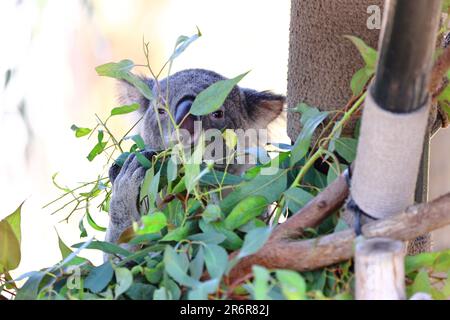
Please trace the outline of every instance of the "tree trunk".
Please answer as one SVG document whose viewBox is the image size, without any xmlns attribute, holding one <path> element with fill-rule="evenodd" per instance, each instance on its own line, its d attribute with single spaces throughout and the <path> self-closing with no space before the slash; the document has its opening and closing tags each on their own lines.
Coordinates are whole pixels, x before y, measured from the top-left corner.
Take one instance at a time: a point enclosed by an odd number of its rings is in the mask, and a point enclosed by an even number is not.
<svg viewBox="0 0 450 320">
<path fill-rule="evenodd" d="M 321 0 L 309 1 L 291 0 L 290 38 L 288 73 L 287 104 L 289 109 L 295 107 L 298 103 L 303 102 L 322 111 L 329 111 L 343 109 L 352 96 L 350 85 L 351 79 L 355 72 L 363 66 L 363 61 L 358 51 L 352 43 L 342 35 L 351 35 L 359 37 L 372 47 L 377 48 L 380 32 L 380 28 L 369 28 L 374 13 L 369 10 L 377 5 L 383 14 L 383 0 Z M 287 134 L 294 142 L 301 130 L 300 113 L 291 113 L 288 118 Z M 425 235 L 410 244 L 408 252 L 413 254 L 429 250 L 430 244 L 430 235 Z M 353 133 L 355 122 L 350 122 L 343 131 L 344 136 Z M 418 185 L 419 189 L 423 189 L 423 185 Z"/>
<path fill-rule="evenodd" d="M 352 43 L 342 36 L 351 35 L 361 38 L 369 45 L 376 48 L 379 36 L 379 29 L 368 29 L 367 22 L 371 15 L 367 13 L 370 6 L 377 5 L 381 8 L 383 0 L 322 0 L 306 1 L 292 0 L 291 5 L 290 36 L 287 99 L 288 107 L 291 108 L 302 102 L 318 108 L 323 111 L 342 109 L 351 97 L 350 81 L 354 73 L 363 66 L 363 61 L 358 51 Z M 301 129 L 300 116 L 297 112 L 288 116 L 288 134 L 291 140 L 295 141 Z M 346 132 L 351 132 L 353 126 L 349 125 Z"/>
</svg>

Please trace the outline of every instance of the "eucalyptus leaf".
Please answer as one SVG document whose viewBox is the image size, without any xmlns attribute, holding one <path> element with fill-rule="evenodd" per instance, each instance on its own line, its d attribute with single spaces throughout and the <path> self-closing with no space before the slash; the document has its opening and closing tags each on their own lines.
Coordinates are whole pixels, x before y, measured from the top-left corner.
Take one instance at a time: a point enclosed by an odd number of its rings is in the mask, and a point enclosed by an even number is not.
<svg viewBox="0 0 450 320">
<path fill-rule="evenodd" d="M 75 136 L 78 138 L 85 136 L 91 133 L 92 130 L 88 128 L 82 128 L 75 126 L 77 125 L 72 125 L 71 128 L 75 133 Z"/>
<path fill-rule="evenodd" d="M 297 212 L 307 204 L 314 196 L 308 192 L 303 189 L 295 187 L 292 187 L 287 190 L 284 193 L 285 198 L 286 202 L 286 206 L 288 207 L 291 212 L 295 213 Z"/>
<path fill-rule="evenodd" d="M 342 137 L 340 138 L 335 140 L 335 144 L 336 152 L 341 156 L 349 163 L 353 162 L 354 161 L 356 157 L 357 143 L 358 143 L 356 139 L 350 138 Z"/>
<path fill-rule="evenodd" d="M 219 206 L 218 205 L 209 204 L 206 208 L 202 214 L 202 219 L 207 223 L 208 223 L 220 220 L 223 218 L 221 210 Z"/>
<path fill-rule="evenodd" d="M 118 268 L 116 269 L 115 270 L 116 283 L 115 292 L 115 297 L 116 299 L 130 288 L 133 282 L 133 276 L 130 270 L 126 268 Z"/>
<path fill-rule="evenodd" d="M 287 184 L 287 170 L 277 169 L 274 174 L 268 175 L 258 175 L 253 179 L 240 185 L 219 204 L 223 213 L 229 213 L 239 202 L 248 197 L 253 196 L 262 196 L 267 199 L 267 203 L 271 203 L 277 200 L 285 189 Z"/>
<path fill-rule="evenodd" d="M 63 242 L 58 233 L 57 232 L 59 248 L 63 259 L 65 259 L 70 256 L 74 252 Z M 83 258 L 76 256 L 74 258 L 69 261 L 66 265 L 79 265 L 84 263 L 88 261 L 87 260 Z"/>
<path fill-rule="evenodd" d="M 173 248 L 167 245 L 164 254 L 164 263 L 166 272 L 176 281 L 182 285 L 190 287 L 194 287 L 198 285 L 198 281 L 195 279 L 187 275 L 186 271 L 181 267 L 183 263 L 180 260 L 181 258 L 179 254 L 177 254 Z"/>
<path fill-rule="evenodd" d="M 167 219 L 164 213 L 160 212 L 156 212 L 148 215 L 142 216 L 141 219 L 143 226 L 143 227 L 139 229 L 137 233 L 141 235 L 146 234 L 156 233 L 160 231 L 165 227 L 167 226 Z"/>
<path fill-rule="evenodd" d="M 288 270 L 276 270 L 276 276 L 280 283 L 283 294 L 287 299 L 292 300 L 306 300 L 306 294 L 307 289 L 305 280 L 296 272 Z"/>
<path fill-rule="evenodd" d="M 261 196 L 249 196 L 237 204 L 226 218 L 224 222 L 225 227 L 230 230 L 234 230 L 245 224 L 254 218 L 259 216 L 267 209 L 268 203 L 265 197 Z"/>
<path fill-rule="evenodd" d="M 257 300 L 268 300 L 269 298 L 268 294 L 269 292 L 269 287 L 268 283 L 270 279 L 270 275 L 267 269 L 264 268 L 259 266 L 253 266 L 252 270 L 253 272 L 254 278 L 253 282 L 254 292 L 254 299 Z"/>
<path fill-rule="evenodd" d="M 248 71 L 232 79 L 222 80 L 218 81 L 207 88 L 198 94 L 195 99 L 190 109 L 190 113 L 197 116 L 207 115 L 217 110 L 221 107 L 228 96 L 232 90 L 248 73 Z"/>
<path fill-rule="evenodd" d="M 218 279 L 212 279 L 198 285 L 197 287 L 189 292 L 188 297 L 189 300 L 208 300 L 208 295 L 213 293 L 216 292 L 220 282 Z"/>
<path fill-rule="evenodd" d="M 228 255 L 225 249 L 219 245 L 213 244 L 207 244 L 204 248 L 204 257 L 206 266 L 210 276 L 214 279 L 215 278 L 220 279 L 224 273 L 227 267 L 228 261 Z"/>
<path fill-rule="evenodd" d="M 85 248 L 90 249 L 91 249 L 103 251 L 105 253 L 123 256 L 127 257 L 131 255 L 131 252 L 119 246 L 112 243 L 100 241 L 93 241 Z M 76 248 L 80 248 L 85 244 L 83 243 L 79 243 L 72 246 L 72 247 Z"/>
<path fill-rule="evenodd" d="M 268 227 L 259 228 L 251 230 L 245 237 L 244 242 L 240 251 L 239 252 L 238 257 L 240 259 L 253 254 L 262 248 L 269 238 L 271 233 L 271 228 L 267 226 Z"/>
<path fill-rule="evenodd" d="M 375 71 L 378 55 L 377 51 L 369 46 L 361 39 L 357 37 L 349 35 L 345 35 L 344 37 L 350 40 L 356 47 L 360 53 L 367 67 Z"/>
<path fill-rule="evenodd" d="M 199 247 L 198 251 L 194 259 L 193 258 L 189 265 L 190 276 L 197 280 L 201 280 L 200 279 L 203 273 L 205 259 L 204 256 L 204 251 L 203 246 L 199 246 Z"/>
<path fill-rule="evenodd" d="M 119 107 L 113 108 L 111 111 L 111 116 L 122 115 L 130 113 L 136 111 L 140 108 L 140 105 L 137 103 L 133 103 L 135 104 L 121 106 Z"/>
<path fill-rule="evenodd" d="M 99 266 L 92 269 L 87 277 L 84 282 L 84 287 L 90 290 L 94 293 L 98 293 L 103 291 L 111 281 L 114 273 L 114 271 L 112 267 L 111 262 L 108 261 L 103 264 Z"/>
<path fill-rule="evenodd" d="M 125 293 L 130 299 L 135 300 L 151 300 L 153 297 L 154 293 L 156 289 L 153 285 L 151 285 L 140 283 L 133 283 L 129 289 Z"/>
<path fill-rule="evenodd" d="M 328 114 L 327 112 L 321 112 L 316 108 L 312 108 L 302 102 L 297 108 L 302 115 L 301 117 L 302 129 L 295 143 L 291 152 L 291 166 L 295 165 L 298 162 L 306 155 L 310 147 L 313 135 L 318 126 L 327 118 Z"/>
<path fill-rule="evenodd" d="M 0 222 L 0 272 L 8 271 L 13 270 L 18 267 L 21 259 L 21 253 L 19 241 L 10 225 L 5 219 Z"/>
</svg>

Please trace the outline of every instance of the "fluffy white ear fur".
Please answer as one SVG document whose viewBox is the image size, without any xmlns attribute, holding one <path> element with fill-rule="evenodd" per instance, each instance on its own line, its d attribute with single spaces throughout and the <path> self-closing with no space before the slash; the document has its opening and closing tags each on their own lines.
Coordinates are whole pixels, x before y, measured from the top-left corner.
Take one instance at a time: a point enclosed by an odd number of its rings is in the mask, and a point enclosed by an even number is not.
<svg viewBox="0 0 450 320">
<path fill-rule="evenodd" d="M 143 112 L 147 109 L 149 104 L 149 100 L 144 97 L 136 87 L 125 81 L 119 81 L 117 86 L 118 100 L 121 105 L 130 105 L 136 103 L 141 105 L 140 111 Z M 147 83 L 151 90 L 153 86 L 153 80 L 146 78 L 142 77 L 142 80 Z"/>
<path fill-rule="evenodd" d="M 254 90 L 248 89 L 244 89 L 244 94 L 246 98 L 247 104 L 247 111 L 250 117 L 255 123 L 255 127 L 262 128 L 266 128 L 269 124 L 271 122 L 280 116 L 283 111 L 284 106 L 285 102 L 285 97 L 281 95 L 277 95 L 267 91 L 259 92 Z"/>
</svg>

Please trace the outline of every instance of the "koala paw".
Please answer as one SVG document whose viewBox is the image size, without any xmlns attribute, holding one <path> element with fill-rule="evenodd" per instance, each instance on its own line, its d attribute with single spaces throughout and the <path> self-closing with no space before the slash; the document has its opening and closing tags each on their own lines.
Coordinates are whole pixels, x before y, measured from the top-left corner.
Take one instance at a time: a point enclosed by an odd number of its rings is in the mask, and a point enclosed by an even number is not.
<svg viewBox="0 0 450 320">
<path fill-rule="evenodd" d="M 112 183 L 112 194 L 110 202 L 110 211 L 109 209 L 110 220 L 106 235 L 106 241 L 116 243 L 123 232 L 132 225 L 132 222 L 140 220 L 139 207 L 139 196 L 141 184 L 145 176 L 146 170 L 139 162 L 135 154 L 131 154 L 127 159 L 121 169 L 116 163 L 109 169 L 109 176 Z M 142 154 L 150 160 L 155 153 L 150 151 L 143 151 Z"/>
</svg>

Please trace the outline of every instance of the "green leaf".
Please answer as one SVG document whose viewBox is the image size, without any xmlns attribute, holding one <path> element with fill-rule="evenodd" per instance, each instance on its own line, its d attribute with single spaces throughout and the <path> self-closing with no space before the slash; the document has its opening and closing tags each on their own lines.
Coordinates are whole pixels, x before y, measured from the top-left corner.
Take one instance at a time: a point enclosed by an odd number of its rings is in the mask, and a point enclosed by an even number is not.
<svg viewBox="0 0 450 320">
<path fill-rule="evenodd" d="M 188 239 L 193 241 L 206 243 L 219 244 L 223 242 L 226 238 L 226 236 L 221 233 L 214 231 L 207 231 L 209 232 L 200 233 L 189 236 Z"/>
<path fill-rule="evenodd" d="M 226 218 L 224 222 L 225 227 L 230 230 L 236 229 L 245 224 L 251 220 L 261 215 L 266 209 L 268 205 L 268 202 L 265 197 L 261 196 L 251 196 L 244 199 L 235 206 L 231 212 Z"/>
<path fill-rule="evenodd" d="M 202 36 L 202 34 L 199 28 L 197 26 L 197 33 L 190 37 L 184 36 L 183 35 L 179 37 L 178 38 L 176 42 L 174 51 L 171 56 L 169 60 L 172 61 L 176 58 L 187 49 L 187 47 L 200 37 Z"/>
<path fill-rule="evenodd" d="M 86 211 L 86 217 L 89 224 L 92 228 L 98 231 L 105 232 L 106 230 L 106 228 L 101 226 L 97 224 L 90 214 L 89 211 Z"/>
<path fill-rule="evenodd" d="M 25 202 L 25 201 L 20 204 L 20 205 L 14 212 L 5 218 L 3 220 L 9 223 L 10 226 L 19 243 L 20 246 L 21 242 L 21 213 L 22 207 Z"/>
<path fill-rule="evenodd" d="M 201 177 L 200 182 L 201 183 L 208 186 L 216 186 L 220 185 L 225 186 L 233 185 L 233 186 L 243 182 L 244 180 L 243 178 L 239 176 L 233 175 L 227 172 L 216 171 L 212 171 L 205 174 Z M 223 178 L 223 182 L 222 184 L 222 180 Z"/>
<path fill-rule="evenodd" d="M 198 183 L 201 176 L 200 170 L 200 166 L 202 162 L 202 157 L 204 153 L 204 139 L 203 135 L 199 140 L 200 141 L 195 147 L 194 151 L 190 157 L 184 165 L 185 172 L 184 181 L 187 191 L 190 192 L 193 190 Z"/>
<path fill-rule="evenodd" d="M 167 245 L 164 253 L 164 257 L 163 259 L 165 267 L 166 272 L 176 281 L 182 285 L 190 287 L 196 287 L 199 283 L 198 281 L 190 277 L 186 274 L 186 270 L 182 267 L 184 263 L 180 260 L 181 256 L 175 252 L 173 248 Z"/>
<path fill-rule="evenodd" d="M 111 254 L 127 257 L 131 255 L 131 252 L 117 245 L 108 242 L 98 241 L 92 241 L 86 248 L 86 249 L 90 249 L 99 250 L 106 253 Z M 74 245 L 71 247 L 78 248 L 79 248 L 85 244 L 83 243 L 79 243 Z"/>
<path fill-rule="evenodd" d="M 89 161 L 93 161 L 95 158 L 96 157 L 103 152 L 107 144 L 107 142 L 100 142 L 95 145 L 93 149 L 92 149 L 87 157 L 87 158 Z"/>
<path fill-rule="evenodd" d="M 71 128 L 75 133 L 75 136 L 78 138 L 88 135 L 92 130 L 88 128 L 82 128 L 75 126 L 77 125 L 72 125 Z"/>
<path fill-rule="evenodd" d="M 335 181 L 340 175 L 340 174 L 346 170 L 347 166 L 345 165 L 340 164 L 336 162 L 333 162 L 328 171 L 327 176 L 327 183 L 328 185 Z"/>
<path fill-rule="evenodd" d="M 207 224 L 202 219 L 199 223 L 200 229 L 205 233 L 205 237 L 211 234 L 218 233 L 226 237 L 225 241 L 215 242 L 220 244 L 225 248 L 229 250 L 238 250 L 242 246 L 243 242 L 241 238 L 234 232 L 229 230 L 224 227 L 222 222 L 216 223 L 211 223 Z M 212 243 L 214 242 L 205 241 L 205 243 Z"/>
<path fill-rule="evenodd" d="M 84 238 L 87 237 L 87 233 L 86 229 L 84 225 L 83 219 L 80 219 L 79 225 L 77 226 L 79 226 L 80 234 L 80 238 Z"/>
<path fill-rule="evenodd" d="M 351 80 L 351 89 L 354 97 L 355 96 L 359 96 L 363 91 L 365 87 L 365 86 L 372 76 L 374 74 L 374 70 L 364 67 L 356 72 L 353 76 Z"/>
<path fill-rule="evenodd" d="M 96 68 L 97 74 L 101 76 L 105 76 L 120 79 L 122 79 L 124 75 L 131 71 L 134 66 L 134 65 L 133 61 L 129 60 L 123 60 L 115 64 L 114 62 L 101 65 L 97 67 Z"/>
<path fill-rule="evenodd" d="M 357 144 L 357 140 L 352 138 L 348 138 L 342 137 L 340 138 L 335 140 L 335 146 L 337 153 L 341 156 L 349 163 L 353 162 L 355 160 L 356 156 Z"/>
<path fill-rule="evenodd" d="M 207 88 L 198 94 L 195 99 L 190 109 L 190 113 L 197 116 L 207 115 L 217 110 L 221 107 L 228 96 L 232 90 L 248 73 L 248 71 L 232 79 L 218 81 Z"/>
<path fill-rule="evenodd" d="M 121 80 L 124 80 L 138 89 L 143 96 L 149 100 L 151 100 L 154 98 L 151 90 L 147 84 L 140 78 L 131 73 L 132 68 L 135 66 L 132 60 L 123 60 L 117 63 L 108 63 L 97 67 L 96 70 L 99 76 L 105 76 Z"/>
<path fill-rule="evenodd" d="M 125 152 L 121 154 L 114 162 L 121 167 L 122 167 L 126 160 L 129 156 L 132 153 L 128 152 Z"/>
<path fill-rule="evenodd" d="M 176 180 L 178 175 L 178 166 L 176 162 L 171 158 L 168 160 L 167 167 L 167 178 L 169 182 L 172 182 Z"/>
<path fill-rule="evenodd" d="M 136 151 L 134 153 L 137 159 L 141 166 L 147 169 L 151 168 L 152 164 L 150 160 L 149 160 L 141 153 Z"/>
<path fill-rule="evenodd" d="M 290 162 L 291 166 L 295 165 L 299 161 L 306 155 L 309 149 L 313 135 L 318 126 L 327 118 L 328 114 L 327 112 L 320 112 L 317 108 L 313 108 L 301 102 L 296 108 L 302 115 L 301 117 L 302 129 L 295 143 L 291 152 L 291 158 Z"/>
<path fill-rule="evenodd" d="M 16 295 L 15 300 L 36 300 L 39 292 L 39 288 L 41 283 L 43 279 L 46 275 L 46 272 L 42 271 L 37 271 L 39 272 L 32 272 L 32 273 L 28 278 L 28 279 L 25 283 L 19 290 Z"/>
<path fill-rule="evenodd" d="M 148 269 L 150 268 L 145 268 L 145 277 L 148 282 L 154 284 L 158 284 L 161 280 L 163 276 L 164 270 L 164 265 L 165 264 L 161 263 L 154 268 Z"/>
<path fill-rule="evenodd" d="M 284 192 L 284 194 L 286 201 L 286 205 L 289 209 L 291 212 L 295 213 L 297 212 L 307 204 L 314 196 L 309 193 L 306 191 L 300 188 L 294 187 L 290 188 Z"/>
<path fill-rule="evenodd" d="M 205 260 L 204 255 L 204 251 L 202 246 L 199 246 L 198 252 L 197 253 L 194 259 L 190 262 L 189 267 L 190 274 L 194 279 L 199 280 L 201 277 L 203 273 L 203 269 Z"/>
<path fill-rule="evenodd" d="M 202 214 L 202 219 L 207 223 L 214 222 L 222 219 L 223 217 L 220 207 L 218 205 L 208 204 L 206 208 Z"/>
<path fill-rule="evenodd" d="M 253 229 L 265 227 L 268 225 L 263 221 L 257 218 L 251 220 L 239 228 L 238 230 L 242 232 L 247 233 L 253 230 Z"/>
<path fill-rule="evenodd" d="M 361 39 L 357 37 L 348 35 L 343 36 L 350 40 L 356 47 L 360 53 L 366 65 L 369 69 L 371 69 L 375 70 L 377 61 L 378 55 L 377 51 L 369 46 Z"/>
<path fill-rule="evenodd" d="M 84 287 L 90 290 L 94 293 L 98 293 L 103 291 L 107 286 L 112 279 L 114 271 L 112 267 L 111 262 L 108 261 L 101 265 L 92 269 L 87 277 L 84 282 Z"/>
<path fill-rule="evenodd" d="M 183 240 L 187 238 L 191 232 L 194 226 L 194 224 L 190 222 L 189 222 L 182 226 L 168 232 L 161 240 L 162 241 L 179 241 Z"/>
<path fill-rule="evenodd" d="M 268 283 L 270 278 L 270 275 L 267 269 L 264 268 L 259 266 L 253 266 L 252 269 L 254 277 L 253 286 L 254 284 L 254 299 L 257 300 L 265 300 L 269 299 L 268 292 L 269 294 L 269 287 Z"/>
<path fill-rule="evenodd" d="M 115 297 L 116 299 L 130 288 L 133 282 L 133 276 L 131 272 L 131 271 L 126 268 L 117 268 L 115 271 L 116 281 L 117 283 L 115 289 Z"/>
<path fill-rule="evenodd" d="M 130 299 L 135 300 L 151 300 L 153 297 L 154 293 L 156 289 L 153 285 L 151 285 L 140 283 L 133 283 L 130 288 L 126 291 L 126 294 Z"/>
<path fill-rule="evenodd" d="M 263 247 L 266 242 L 269 238 L 271 233 L 271 227 L 265 227 L 263 228 L 259 228 L 251 230 L 245 237 L 244 242 L 240 251 L 239 250 L 238 258 L 240 259 L 255 253 Z"/>
<path fill-rule="evenodd" d="M 204 248 L 204 257 L 206 266 L 211 278 L 215 278 L 220 279 L 224 273 L 227 267 L 228 261 L 228 255 L 225 249 L 215 244 L 207 244 Z"/>
<path fill-rule="evenodd" d="M 342 218 L 341 217 L 338 221 L 338 222 L 335 227 L 334 232 L 335 233 L 349 229 L 349 227 L 345 220 Z"/>
<path fill-rule="evenodd" d="M 0 273 L 13 270 L 18 267 L 21 259 L 21 253 L 19 241 L 16 236 L 11 226 L 5 219 L 0 222 Z"/>
<path fill-rule="evenodd" d="M 129 137 L 126 139 L 130 139 L 135 142 L 139 149 L 144 150 L 146 148 L 145 143 L 141 135 L 137 134 Z"/>
<path fill-rule="evenodd" d="M 287 170 L 277 169 L 275 173 L 271 175 L 259 175 L 250 181 L 245 182 L 240 185 L 220 203 L 220 205 L 222 212 L 227 213 L 231 211 L 237 204 L 245 198 L 252 196 L 262 196 L 267 199 L 268 204 L 278 200 L 283 191 L 285 191 L 287 183 Z"/>
<path fill-rule="evenodd" d="M 417 255 L 411 256 L 406 256 L 405 261 L 405 273 L 408 275 L 413 272 L 417 271 L 422 268 L 425 268 L 432 267 L 434 263 L 441 253 L 437 252 L 425 252 L 427 253 L 422 253 Z"/>
<path fill-rule="evenodd" d="M 63 242 L 58 233 L 57 232 L 59 248 L 62 256 L 62 259 L 65 259 L 73 253 L 73 251 Z M 88 261 L 87 260 L 83 258 L 76 256 L 67 263 L 66 266 L 69 265 L 79 265 L 84 263 Z"/>
<path fill-rule="evenodd" d="M 208 295 L 213 293 L 216 292 L 220 282 L 219 279 L 211 279 L 198 285 L 197 287 L 189 292 L 188 297 L 189 300 L 208 300 Z"/>
<path fill-rule="evenodd" d="M 156 233 L 160 231 L 165 227 L 167 226 L 167 219 L 164 213 L 161 212 L 158 212 L 151 214 L 140 217 L 143 224 L 143 227 L 138 230 L 137 234 L 141 235 L 146 234 Z"/>
<path fill-rule="evenodd" d="M 130 113 L 136 111 L 140 108 L 140 105 L 137 103 L 135 103 L 130 105 L 126 105 L 119 107 L 113 108 L 111 111 L 111 116 L 121 115 Z"/>
<path fill-rule="evenodd" d="M 431 285 L 430 280 L 428 274 L 425 270 L 421 270 L 417 275 L 410 289 L 412 294 L 414 294 L 420 292 L 427 293 L 431 294 Z"/>
<path fill-rule="evenodd" d="M 171 300 L 170 292 L 167 291 L 165 287 L 162 287 L 154 291 L 153 300 Z"/>
<path fill-rule="evenodd" d="M 288 270 L 276 270 L 276 276 L 280 283 L 281 288 L 284 295 L 288 300 L 306 300 L 306 283 L 302 276 L 296 272 Z"/>
<path fill-rule="evenodd" d="M 433 264 L 433 270 L 436 272 L 446 272 L 450 271 L 450 252 L 441 252 L 441 253 L 436 259 Z"/>
</svg>

